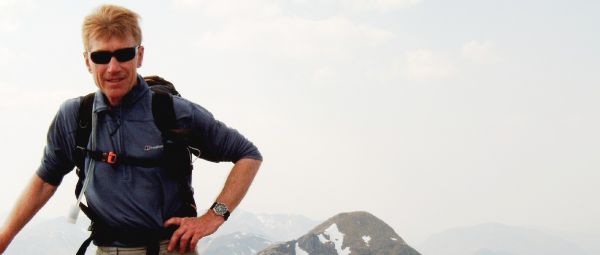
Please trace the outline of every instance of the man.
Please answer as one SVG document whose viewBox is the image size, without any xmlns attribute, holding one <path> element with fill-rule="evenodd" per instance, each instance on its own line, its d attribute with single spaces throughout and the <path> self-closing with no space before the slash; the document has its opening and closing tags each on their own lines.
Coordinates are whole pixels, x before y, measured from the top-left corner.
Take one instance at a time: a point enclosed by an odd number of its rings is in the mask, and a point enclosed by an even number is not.
<svg viewBox="0 0 600 255">
<path fill-rule="evenodd" d="M 211 208 L 198 217 L 178 213 L 187 206 L 181 197 L 183 187 L 178 177 L 173 177 L 168 166 L 140 166 L 133 164 L 111 164 L 86 155 L 86 166 L 96 166 L 85 170 L 86 179 L 91 178 L 84 192 L 90 210 L 95 216 L 96 231 L 105 232 L 95 236 L 93 241 L 99 248 L 97 254 L 115 254 L 119 253 L 136 254 L 157 253 L 147 239 L 146 233 L 168 233 L 160 236 L 160 255 L 172 252 L 195 254 L 196 245 L 200 239 L 215 232 L 244 197 L 259 168 L 262 158 L 256 147 L 237 132 L 214 119 L 210 113 L 201 107 L 182 98 L 173 96 L 173 104 L 177 127 L 192 129 L 194 140 L 189 143 L 200 150 L 200 157 L 213 161 L 230 161 L 235 163 L 219 195 Z M 84 57 L 86 65 L 99 89 L 95 95 L 93 107 L 93 130 L 90 139 L 92 145 L 89 149 L 133 157 L 150 159 L 160 157 L 166 151 L 160 131 L 155 124 L 152 109 L 152 92 L 137 70 L 142 65 L 144 54 L 141 31 L 138 24 L 139 16 L 130 10 L 112 5 L 103 5 L 85 18 L 83 26 Z M 80 102 L 79 97 L 63 103 L 50 127 L 41 165 L 13 209 L 0 233 L 0 254 L 4 251 L 15 236 L 55 192 L 63 177 L 74 168 L 75 162 L 77 119 Z M 140 237 L 131 237 L 130 233 L 140 233 Z"/>
</svg>

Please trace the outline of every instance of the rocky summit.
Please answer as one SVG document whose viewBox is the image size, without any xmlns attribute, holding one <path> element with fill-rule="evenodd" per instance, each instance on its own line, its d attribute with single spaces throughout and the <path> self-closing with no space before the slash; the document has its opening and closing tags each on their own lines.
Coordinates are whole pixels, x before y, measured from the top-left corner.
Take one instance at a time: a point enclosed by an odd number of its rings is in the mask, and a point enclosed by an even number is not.
<svg viewBox="0 0 600 255">
<path fill-rule="evenodd" d="M 391 227 L 381 220 L 367 212 L 353 212 L 338 214 L 316 227 L 310 232 L 295 240 L 272 245 L 258 253 L 258 255 L 421 255 L 417 251 L 404 242 L 404 241 Z"/>
</svg>

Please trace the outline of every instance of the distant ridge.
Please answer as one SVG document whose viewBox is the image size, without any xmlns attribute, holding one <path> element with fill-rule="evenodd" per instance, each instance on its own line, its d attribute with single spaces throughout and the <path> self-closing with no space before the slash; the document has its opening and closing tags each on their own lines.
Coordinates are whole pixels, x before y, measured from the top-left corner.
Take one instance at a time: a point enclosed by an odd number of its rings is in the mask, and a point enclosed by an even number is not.
<svg viewBox="0 0 600 255">
<path fill-rule="evenodd" d="M 220 236 L 238 232 L 257 234 L 263 236 L 272 241 L 277 242 L 285 241 L 296 238 L 304 234 L 311 229 L 318 225 L 322 221 L 316 221 L 300 215 L 274 214 L 256 214 L 237 209 L 226 223 L 222 225 L 219 229 L 213 236 Z"/>
<path fill-rule="evenodd" d="M 422 244 L 418 246 L 419 250 L 428 255 L 562 255 L 566 254 L 571 255 L 593 255 L 587 253 L 576 245 L 553 235 L 547 234 L 537 230 L 521 227 L 517 227 L 494 223 L 487 223 L 474 226 L 451 229 L 432 236 Z"/>
<path fill-rule="evenodd" d="M 209 237 L 203 238 L 204 245 L 198 248 L 199 254 L 216 255 L 254 255 L 259 251 L 272 244 L 273 242 L 265 237 L 260 235 L 251 233 L 236 232 L 216 237 Z"/>
</svg>

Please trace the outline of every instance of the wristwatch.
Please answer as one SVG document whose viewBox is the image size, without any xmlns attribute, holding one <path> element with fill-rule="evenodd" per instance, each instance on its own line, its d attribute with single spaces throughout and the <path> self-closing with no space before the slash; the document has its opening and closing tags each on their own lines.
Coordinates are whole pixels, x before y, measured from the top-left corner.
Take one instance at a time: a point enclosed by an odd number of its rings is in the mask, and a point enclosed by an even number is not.
<svg viewBox="0 0 600 255">
<path fill-rule="evenodd" d="M 227 206 L 228 205 L 226 205 L 222 203 L 214 202 L 210 209 L 212 209 L 215 214 L 224 217 L 224 218 L 226 222 L 230 215 L 230 212 Z"/>
</svg>

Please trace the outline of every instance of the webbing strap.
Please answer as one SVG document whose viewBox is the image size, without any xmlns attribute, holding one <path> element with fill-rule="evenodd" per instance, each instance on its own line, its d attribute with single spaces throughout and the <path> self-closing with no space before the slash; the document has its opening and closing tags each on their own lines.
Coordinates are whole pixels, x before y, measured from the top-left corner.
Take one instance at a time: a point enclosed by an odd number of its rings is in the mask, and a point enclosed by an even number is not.
<svg viewBox="0 0 600 255">
<path fill-rule="evenodd" d="M 122 164 L 129 165 L 145 167 L 156 167 L 164 165 L 163 158 L 141 158 L 126 156 L 119 155 L 112 151 L 106 152 L 89 150 L 78 146 L 77 150 L 82 151 L 83 155 L 87 154 L 92 160 L 101 161 L 113 166 Z"/>
<path fill-rule="evenodd" d="M 85 255 L 85 253 L 87 249 L 91 243 L 93 239 L 93 232 L 82 244 L 78 250 L 76 254 L 77 255 Z"/>
<path fill-rule="evenodd" d="M 88 142 L 91 132 L 93 103 L 95 97 L 95 93 L 91 93 L 85 96 L 80 97 L 80 105 L 78 113 L 78 125 L 76 133 L 76 146 L 87 148 Z M 85 158 L 85 154 L 75 153 L 75 163 L 78 168 L 83 169 L 84 162 Z"/>
<path fill-rule="evenodd" d="M 160 90 L 154 90 L 152 101 L 152 110 L 155 123 L 163 135 L 163 139 L 167 133 L 168 134 L 169 130 L 174 129 L 176 124 L 176 117 L 174 112 L 173 99 L 171 95 Z"/>
<path fill-rule="evenodd" d="M 76 147 L 80 147 L 87 148 L 88 143 L 92 128 L 92 116 L 93 104 L 95 96 L 95 93 L 91 93 L 87 95 L 80 97 L 80 105 L 78 113 L 78 124 L 75 137 Z M 82 181 L 85 177 L 84 167 L 85 159 L 85 154 L 75 151 L 74 156 L 74 162 L 77 168 L 76 173 L 79 177 L 75 189 L 75 196 L 79 197 L 83 185 Z"/>
</svg>

